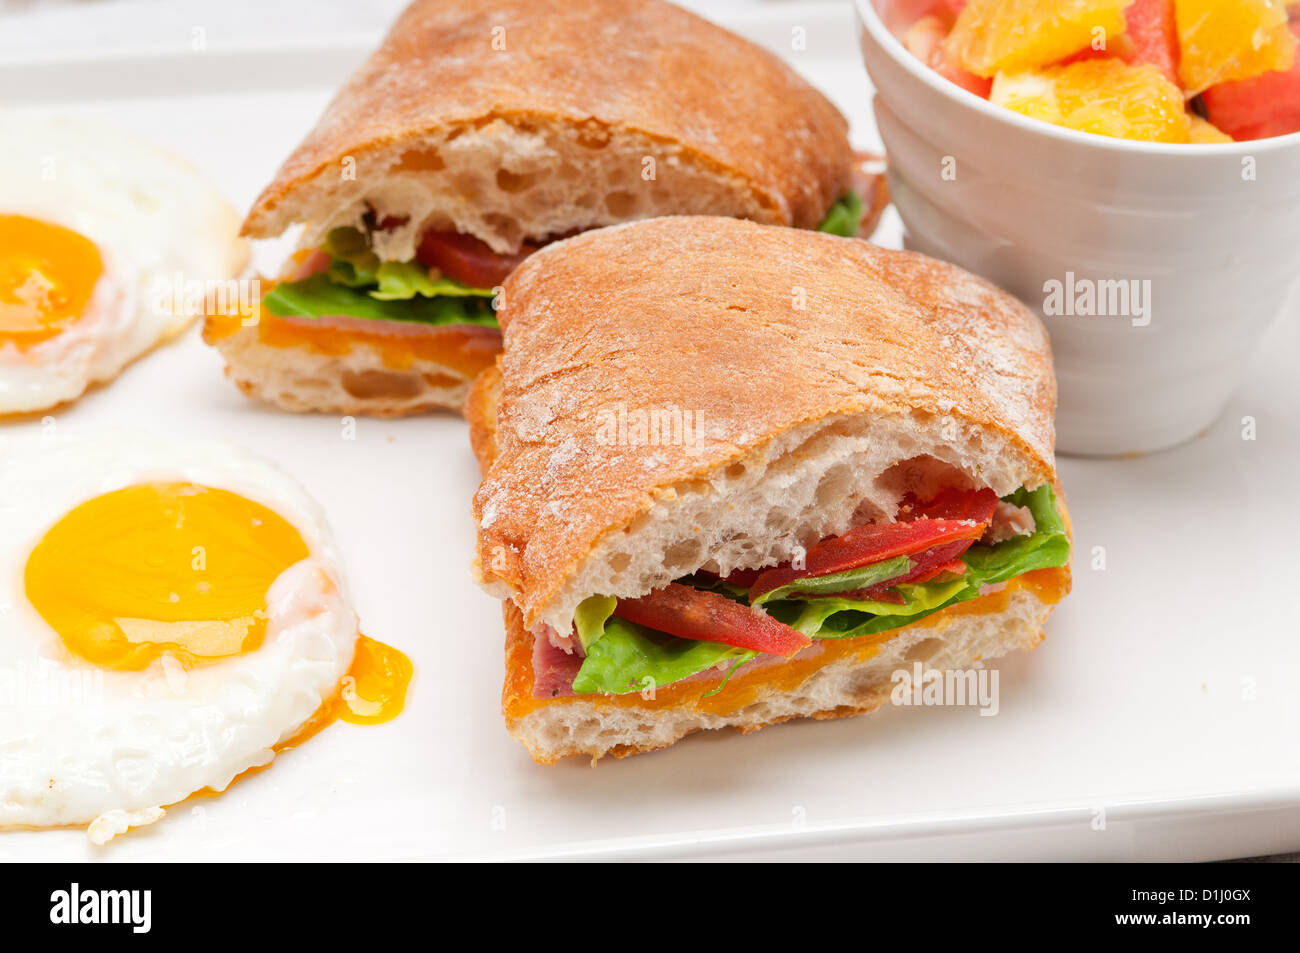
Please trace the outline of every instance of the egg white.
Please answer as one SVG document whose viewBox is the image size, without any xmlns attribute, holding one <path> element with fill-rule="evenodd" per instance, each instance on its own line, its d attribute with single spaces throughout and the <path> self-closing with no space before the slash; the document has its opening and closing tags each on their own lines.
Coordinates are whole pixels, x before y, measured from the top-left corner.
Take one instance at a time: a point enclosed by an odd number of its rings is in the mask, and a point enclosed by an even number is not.
<svg viewBox="0 0 1300 953">
<path fill-rule="evenodd" d="M 12 342 L 0 342 L 0 414 L 39 411 L 79 397 L 91 384 L 112 379 L 133 359 L 184 329 L 199 315 L 186 313 L 185 302 L 160 300 L 158 288 L 188 281 L 226 280 L 238 274 L 247 262 L 247 244 L 237 237 L 239 215 L 192 166 L 178 157 L 106 125 L 82 119 L 0 110 L 0 215 L 20 215 L 69 228 L 96 244 L 105 269 L 82 318 L 68 325 L 60 334 L 20 352 Z"/>
<path fill-rule="evenodd" d="M 240 772 L 271 762 L 276 744 L 291 739 L 334 694 L 353 659 L 358 631 L 337 551 L 321 509 L 296 482 L 271 465 L 229 445 L 213 442 L 176 442 L 138 433 L 114 432 L 88 438 L 0 435 L 0 827 L 83 825 L 112 834 L 127 825 L 121 818 L 154 819 L 162 808 L 206 787 L 222 792 Z M 48 529 L 72 509 L 90 499 L 140 482 L 187 481 L 236 492 L 275 511 L 301 533 L 311 556 L 282 572 L 269 590 L 266 640 L 257 650 L 188 669 L 167 654 L 140 672 L 102 669 L 73 655 L 25 597 L 24 572 L 28 557 Z"/>
</svg>

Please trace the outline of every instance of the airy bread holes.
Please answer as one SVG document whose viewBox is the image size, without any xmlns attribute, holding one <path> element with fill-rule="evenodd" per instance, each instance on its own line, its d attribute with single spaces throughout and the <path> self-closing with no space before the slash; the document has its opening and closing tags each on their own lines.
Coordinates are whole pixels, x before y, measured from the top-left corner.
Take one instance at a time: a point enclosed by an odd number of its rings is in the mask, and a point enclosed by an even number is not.
<svg viewBox="0 0 1300 953">
<path fill-rule="evenodd" d="M 576 141 L 580 147 L 595 150 L 602 149 L 609 145 L 611 134 L 609 130 L 598 126 L 581 128 L 576 134 Z"/>
<path fill-rule="evenodd" d="M 454 388 L 463 384 L 463 381 L 449 374 L 437 373 L 427 373 L 422 376 L 422 379 L 428 388 L 441 389 Z"/>
<path fill-rule="evenodd" d="M 536 181 L 536 174 L 530 173 L 516 174 L 504 168 L 499 168 L 496 173 L 496 184 L 501 191 L 509 193 L 517 193 L 525 191 L 533 186 Z"/>
<path fill-rule="evenodd" d="M 824 507 L 848 495 L 852 489 L 853 471 L 848 465 L 838 465 L 830 468 L 823 474 L 815 492 L 815 506 Z"/>
<path fill-rule="evenodd" d="M 973 488 L 974 482 L 956 467 L 929 455 L 922 454 L 902 461 L 892 466 L 877 478 L 876 486 L 900 497 L 910 492 L 921 500 L 931 499 L 946 487 Z"/>
<path fill-rule="evenodd" d="M 611 215 L 621 218 L 629 216 L 637 206 L 636 197 L 629 192 L 618 190 L 607 194 L 605 200 L 606 209 Z"/>
<path fill-rule="evenodd" d="M 462 199 L 468 202 L 476 201 L 479 193 L 480 178 L 477 173 L 468 171 L 457 174 L 453 180 L 453 188 Z"/>
<path fill-rule="evenodd" d="M 445 162 L 436 148 L 427 148 L 408 150 L 402 154 L 398 162 L 392 171 L 399 172 L 433 172 L 440 171 L 445 168 Z"/>
<path fill-rule="evenodd" d="M 664 552 L 664 564 L 666 570 L 675 574 L 681 574 L 694 569 L 703 557 L 702 543 L 697 539 L 686 539 L 672 545 Z"/>
<path fill-rule="evenodd" d="M 504 214 L 488 213 L 483 216 L 484 222 L 493 230 L 499 234 L 506 236 L 510 243 L 517 246 L 524 236 L 515 220 Z"/>
<path fill-rule="evenodd" d="M 379 370 L 366 370 L 344 372 L 340 379 L 341 386 L 351 396 L 358 399 L 369 399 L 381 397 L 412 397 L 418 395 L 423 389 L 423 382 L 415 375 Z"/>
<path fill-rule="evenodd" d="M 933 658 L 938 651 L 943 647 L 944 643 L 942 639 L 937 637 L 932 637 L 921 640 L 910 647 L 904 655 L 904 662 L 926 662 Z"/>
</svg>

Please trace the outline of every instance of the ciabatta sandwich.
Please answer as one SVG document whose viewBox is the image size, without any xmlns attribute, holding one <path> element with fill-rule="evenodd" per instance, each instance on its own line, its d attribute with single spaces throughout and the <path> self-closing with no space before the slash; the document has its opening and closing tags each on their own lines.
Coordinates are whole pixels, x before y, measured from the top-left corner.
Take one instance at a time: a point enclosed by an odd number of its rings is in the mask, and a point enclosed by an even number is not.
<svg viewBox="0 0 1300 953">
<path fill-rule="evenodd" d="M 882 176 L 862 167 L 849 146 L 846 121 L 830 102 L 769 52 L 662 0 L 417 0 L 397 21 L 379 49 L 350 80 L 256 201 L 242 229 L 245 236 L 269 239 L 303 223 L 299 251 L 263 298 L 257 323 L 229 313 L 210 316 L 204 334 L 227 360 L 227 373 L 245 392 L 288 409 L 396 415 L 438 407 L 461 408 L 471 380 L 493 361 L 501 342 L 493 307 L 494 291 L 518 262 L 551 240 L 595 227 L 665 214 L 715 214 L 848 234 L 872 228 L 886 199 Z"/>
<path fill-rule="evenodd" d="M 828 718 L 871 711 L 890 697 L 893 673 L 919 662 L 934 670 L 964 669 L 1040 642 L 1043 622 L 1069 587 L 1070 533 L 1053 463 L 1055 385 L 1047 336 L 1037 318 L 1012 297 L 954 266 L 858 240 L 721 218 L 676 216 L 598 230 L 552 245 L 525 262 L 506 283 L 502 310 L 505 354 L 474 386 L 466 406 L 474 447 L 486 474 L 472 504 L 478 527 L 476 571 L 486 589 L 504 599 L 507 635 L 504 707 L 508 728 L 542 764 L 572 755 L 619 756 L 664 747 L 697 730 L 733 726 L 745 732 L 796 717 Z"/>
</svg>

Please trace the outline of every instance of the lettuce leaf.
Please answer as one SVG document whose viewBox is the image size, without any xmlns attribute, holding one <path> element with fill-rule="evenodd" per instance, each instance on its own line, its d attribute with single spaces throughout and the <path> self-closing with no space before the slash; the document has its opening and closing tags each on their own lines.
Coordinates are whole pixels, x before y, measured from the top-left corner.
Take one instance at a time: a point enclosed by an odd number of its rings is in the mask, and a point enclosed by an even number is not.
<svg viewBox="0 0 1300 953">
<path fill-rule="evenodd" d="M 365 288 L 377 284 L 376 270 L 367 270 L 361 265 L 339 258 L 332 258 L 328 270 L 329 279 L 336 284 L 354 288 Z M 375 268 L 379 267 L 376 262 Z"/>
<path fill-rule="evenodd" d="M 427 268 L 417 262 L 385 262 L 379 266 L 375 274 L 377 287 L 369 292 L 370 296 L 379 300 L 409 300 L 417 296 L 432 297 L 439 296 L 492 298 L 494 293 L 489 289 L 477 289 L 441 275 L 436 279 L 431 279 Z"/>
<path fill-rule="evenodd" d="M 769 613 L 812 638 L 841 638 L 869 634 L 899 627 L 955 602 L 969 585 L 963 577 L 947 581 L 899 585 L 893 588 L 905 599 L 904 604 L 828 597 L 810 599 L 804 602 L 769 607 Z"/>
<path fill-rule="evenodd" d="M 673 636 L 611 616 L 605 623 L 603 633 L 591 646 L 573 684 L 574 692 L 580 694 L 594 693 L 623 694 L 661 688 L 728 661 L 738 664 L 752 659 L 759 653 L 719 643 L 694 641 Z"/>
<path fill-rule="evenodd" d="M 489 301 L 480 297 L 418 296 L 402 300 L 381 300 L 361 290 L 334 283 L 326 273 L 320 273 L 299 281 L 278 283 L 262 298 L 262 305 L 272 314 L 278 317 L 296 316 L 317 319 L 322 317 L 340 315 L 371 319 L 441 325 L 469 324 L 495 328 L 499 326 Z"/>
<path fill-rule="evenodd" d="M 610 596 L 594 595 L 584 600 L 575 611 L 574 621 L 575 629 L 584 652 L 589 652 L 593 644 L 604 635 L 606 624 L 617 605 L 617 598 Z"/>
<path fill-rule="evenodd" d="M 762 594 L 751 602 L 754 606 L 773 601 L 791 598 L 809 598 L 836 594 L 869 587 L 906 574 L 911 568 L 911 561 L 906 555 L 837 573 L 799 579 L 789 584 Z"/>
<path fill-rule="evenodd" d="M 818 227 L 819 231 L 843 237 L 857 237 L 864 208 L 861 198 L 852 190 L 848 190 L 833 204 Z"/>
<path fill-rule="evenodd" d="M 342 227 L 329 230 L 321 249 L 332 258 L 334 263 L 348 266 L 355 273 L 353 281 L 361 280 L 359 276 L 368 275 L 373 283 L 373 277 L 380 264 L 380 259 L 371 249 L 369 239 L 365 233 L 358 229 L 350 227 Z"/>
<path fill-rule="evenodd" d="M 1011 504 L 1028 508 L 1035 519 L 1035 532 L 1028 536 L 1017 537 L 992 546 L 978 543 L 972 546 L 963 557 L 968 566 L 967 577 L 982 584 L 995 584 L 1036 569 L 1062 566 L 1069 560 L 1070 544 L 1052 487 L 1046 483 L 1032 491 L 1021 488 L 1003 499 Z"/>
</svg>

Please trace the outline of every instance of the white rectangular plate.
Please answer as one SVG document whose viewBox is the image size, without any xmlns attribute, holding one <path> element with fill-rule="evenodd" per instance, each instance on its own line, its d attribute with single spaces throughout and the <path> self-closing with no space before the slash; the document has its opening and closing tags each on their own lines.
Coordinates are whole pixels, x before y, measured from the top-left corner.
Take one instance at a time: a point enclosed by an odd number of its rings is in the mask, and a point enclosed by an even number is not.
<svg viewBox="0 0 1300 953">
<path fill-rule="evenodd" d="M 0 834 L 0 859 L 360 860 L 450 857 L 1132 858 L 1203 859 L 1300 849 L 1300 642 L 1294 608 L 1300 428 L 1294 360 L 1300 350 L 1295 315 L 1277 327 L 1224 418 L 1188 446 L 1137 460 L 1060 462 L 1075 526 L 1075 592 L 1056 610 L 1040 649 L 1001 662 L 1001 711 L 983 718 L 973 709 L 886 709 L 866 718 L 784 725 L 745 738 L 730 732 L 697 736 L 667 751 L 620 761 L 539 768 L 505 732 L 500 712 L 503 636 L 498 603 L 475 588 L 468 574 L 473 535 L 468 503 L 478 479 L 462 421 L 451 416 L 359 422 L 351 442 L 336 417 L 284 415 L 246 401 L 223 377 L 221 360 L 191 332 L 55 416 L 62 433 L 125 426 L 232 440 L 281 463 L 324 504 L 347 560 L 364 632 L 408 651 L 418 670 L 406 712 L 379 728 L 336 725 L 221 796 L 178 804 L 163 821 L 96 851 L 78 831 Z M 244 209 L 320 112 L 334 88 L 378 40 L 370 33 L 303 44 L 221 45 L 189 53 L 181 43 L 136 55 L 0 62 L 0 86 L 13 104 L 110 120 L 191 157 Z M 722 20 L 787 57 L 851 116 L 857 145 L 878 147 L 848 3 L 783 5 Z M 891 213 L 879 238 L 897 247 L 902 229 Z M 1258 439 L 1242 440 L 1244 417 L 1254 417 Z M 4 425 L 5 433 L 39 428 L 36 419 Z M 806 51 L 791 51 L 796 27 L 806 30 Z"/>
</svg>

